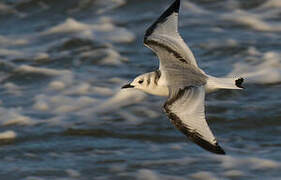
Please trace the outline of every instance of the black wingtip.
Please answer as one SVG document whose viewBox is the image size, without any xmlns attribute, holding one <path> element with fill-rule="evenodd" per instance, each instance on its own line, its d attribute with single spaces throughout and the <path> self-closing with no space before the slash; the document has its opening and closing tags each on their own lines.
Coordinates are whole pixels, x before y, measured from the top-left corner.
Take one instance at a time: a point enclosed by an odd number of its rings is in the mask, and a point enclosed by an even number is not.
<svg viewBox="0 0 281 180">
<path fill-rule="evenodd" d="M 158 21 L 162 21 L 173 13 L 176 12 L 174 13 L 179 13 L 180 5 L 180 0 L 175 0 L 172 5 L 169 6 L 163 14 L 162 12 L 162 14 L 158 19 L 157 21 L 160 22 Z"/>
<path fill-rule="evenodd" d="M 199 135 L 195 134 L 189 134 L 189 138 L 198 145 L 204 149 L 210 152 L 221 155 L 225 155 L 226 154 L 224 150 L 220 147 L 218 143 L 212 144 L 205 140 L 201 138 L 200 137 Z"/>
<path fill-rule="evenodd" d="M 216 145 L 214 149 L 214 151 L 210 151 L 216 154 L 223 155 L 225 155 L 226 154 L 224 150 L 217 144 Z"/>
<path fill-rule="evenodd" d="M 240 78 L 236 80 L 235 81 L 235 85 L 240 88 L 244 88 L 242 85 L 243 81 L 244 83 L 244 78 Z"/>
<path fill-rule="evenodd" d="M 173 4 L 166 10 L 169 11 L 167 10 L 173 11 L 170 13 L 174 12 L 178 12 L 177 13 L 179 12 L 180 4 L 180 0 L 175 0 Z"/>
<path fill-rule="evenodd" d="M 175 0 L 173 4 L 169 6 L 169 8 L 154 22 L 147 30 L 144 37 L 144 42 L 146 39 L 146 38 L 152 34 L 158 23 L 161 23 L 166 20 L 167 16 L 168 17 L 175 12 L 175 13 L 179 13 L 180 5 L 180 0 Z"/>
<path fill-rule="evenodd" d="M 225 151 L 221 148 L 217 142 L 215 143 L 211 143 L 202 138 L 202 136 L 196 132 L 193 131 L 188 128 L 187 126 L 183 125 L 183 124 L 179 117 L 168 108 L 170 102 L 166 102 L 168 103 L 165 103 L 163 108 L 165 112 L 171 121 L 175 126 L 175 127 L 188 137 L 189 139 L 198 145 L 202 148 L 210 152 L 221 155 L 225 155 L 226 154 Z M 174 101 L 173 99 L 172 101 Z"/>
</svg>

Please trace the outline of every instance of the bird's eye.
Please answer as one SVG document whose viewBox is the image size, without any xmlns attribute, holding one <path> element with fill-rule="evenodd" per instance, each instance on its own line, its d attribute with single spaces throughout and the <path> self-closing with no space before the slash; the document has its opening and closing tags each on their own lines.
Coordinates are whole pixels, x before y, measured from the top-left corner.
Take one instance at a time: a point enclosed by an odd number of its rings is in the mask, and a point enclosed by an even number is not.
<svg viewBox="0 0 281 180">
<path fill-rule="evenodd" d="M 139 80 L 138 83 L 141 84 L 143 83 L 143 80 Z"/>
</svg>

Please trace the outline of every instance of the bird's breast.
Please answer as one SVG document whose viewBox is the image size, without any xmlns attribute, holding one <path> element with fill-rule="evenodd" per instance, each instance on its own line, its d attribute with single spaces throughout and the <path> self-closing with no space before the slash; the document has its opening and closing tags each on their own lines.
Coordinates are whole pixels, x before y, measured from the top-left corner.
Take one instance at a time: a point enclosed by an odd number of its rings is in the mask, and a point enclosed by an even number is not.
<svg viewBox="0 0 281 180">
<path fill-rule="evenodd" d="M 145 89 L 144 91 L 150 94 L 156 95 L 159 96 L 168 96 L 169 94 L 169 90 L 167 86 L 156 86 L 156 87 Z"/>
</svg>

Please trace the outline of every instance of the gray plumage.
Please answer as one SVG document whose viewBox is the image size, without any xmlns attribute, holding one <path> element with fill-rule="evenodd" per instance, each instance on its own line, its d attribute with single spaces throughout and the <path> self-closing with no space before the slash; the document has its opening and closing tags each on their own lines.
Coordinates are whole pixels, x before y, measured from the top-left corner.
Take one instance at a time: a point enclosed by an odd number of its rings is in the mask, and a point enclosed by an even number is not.
<svg viewBox="0 0 281 180">
<path fill-rule="evenodd" d="M 244 79 L 228 78 L 217 78 L 207 75 L 204 71 L 199 68 L 191 51 L 182 39 L 178 32 L 178 15 L 180 4 L 180 0 L 176 0 L 147 30 L 144 37 L 144 44 L 152 50 L 156 54 L 159 59 L 159 70 L 152 72 L 143 74 L 135 78 L 134 81 L 127 85 L 123 86 L 123 88 L 136 88 L 148 93 L 160 96 L 168 96 L 168 100 L 164 104 L 163 108 L 166 114 L 174 125 L 178 129 L 189 138 L 189 139 L 208 151 L 219 154 L 225 154 L 224 150 L 219 145 L 208 125 L 205 118 L 205 90 L 208 92 L 221 88 L 232 89 L 241 89 L 243 80 Z"/>
</svg>

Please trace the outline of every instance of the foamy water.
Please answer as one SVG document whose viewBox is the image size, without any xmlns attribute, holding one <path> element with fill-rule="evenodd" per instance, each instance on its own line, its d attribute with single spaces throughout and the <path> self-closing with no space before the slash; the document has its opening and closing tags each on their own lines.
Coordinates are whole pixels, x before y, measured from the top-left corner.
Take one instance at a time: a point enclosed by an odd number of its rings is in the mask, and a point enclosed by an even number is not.
<svg viewBox="0 0 281 180">
<path fill-rule="evenodd" d="M 139 1 L 126 0 L 36 1 L 23 0 L 15 1 L 4 0 L 0 5 L 1 27 L 0 33 L 0 153 L 2 160 L 0 167 L 0 179 L 46 180 L 51 179 L 128 179 L 151 180 L 214 179 L 276 179 L 280 178 L 280 119 L 281 46 L 280 40 L 281 22 L 281 2 L 277 0 L 251 1 L 196 1 L 182 0 L 180 19 L 180 32 L 194 53 L 200 67 L 212 75 L 226 77 L 244 77 L 246 90 L 242 91 L 222 91 L 211 94 L 206 97 L 207 118 L 210 126 L 227 155 L 223 157 L 211 154 L 197 147 L 176 130 L 165 116 L 161 108 L 166 99 L 145 94 L 132 89 L 120 90 L 121 86 L 127 83 L 139 74 L 155 70 L 158 65 L 155 55 L 143 45 L 143 35 L 145 30 L 170 2 L 161 0 Z"/>
</svg>

